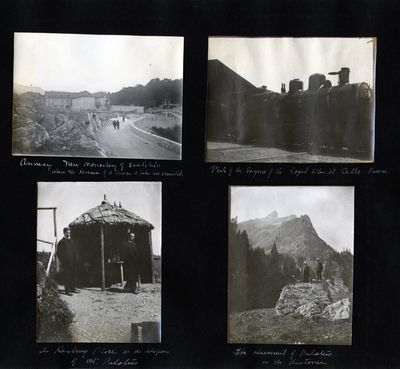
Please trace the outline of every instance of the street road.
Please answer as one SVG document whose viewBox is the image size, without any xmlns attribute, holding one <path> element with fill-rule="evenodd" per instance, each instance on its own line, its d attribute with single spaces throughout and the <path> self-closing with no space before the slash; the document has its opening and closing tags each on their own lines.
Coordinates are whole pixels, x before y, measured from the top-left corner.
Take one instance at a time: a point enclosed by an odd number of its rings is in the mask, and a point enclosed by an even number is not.
<svg viewBox="0 0 400 369">
<path fill-rule="evenodd" d="M 125 119 L 125 122 L 122 122 L 122 118 L 119 118 L 120 124 L 120 129 L 115 131 L 112 124 L 104 128 L 98 137 L 99 145 L 107 152 L 107 157 L 118 158 L 145 159 L 158 159 L 177 160 L 179 159 L 179 155 L 172 151 L 160 146 L 137 135 L 133 126 L 133 122 L 142 118 L 140 116 L 136 119 Z"/>
</svg>

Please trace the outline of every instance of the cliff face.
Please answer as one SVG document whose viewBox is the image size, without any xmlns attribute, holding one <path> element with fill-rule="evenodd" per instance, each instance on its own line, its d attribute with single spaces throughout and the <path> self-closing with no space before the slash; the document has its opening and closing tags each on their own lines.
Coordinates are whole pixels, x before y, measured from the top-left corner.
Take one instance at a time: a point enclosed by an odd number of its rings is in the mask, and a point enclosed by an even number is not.
<svg viewBox="0 0 400 369">
<path fill-rule="evenodd" d="M 312 224 L 311 220 L 308 215 L 303 215 L 299 217 L 292 215 L 285 217 L 278 217 L 276 210 L 264 218 L 254 219 L 239 223 L 238 228 L 242 231 L 246 230 L 250 243 L 253 248 L 264 248 L 266 252 L 270 251 L 275 242 L 279 253 L 290 255 L 296 259 L 300 256 L 305 258 L 314 259 L 318 257 L 322 260 L 326 260 L 334 251 L 328 244 L 319 237 Z"/>
<path fill-rule="evenodd" d="M 66 155 L 79 156 L 97 156 L 104 157 L 105 153 L 100 146 L 97 140 L 97 134 L 107 122 L 107 118 L 98 117 L 86 112 L 73 113 L 51 112 L 47 111 L 44 105 L 44 97 L 39 94 L 29 92 L 18 97 L 14 102 L 13 127 L 13 154 L 20 154 Z"/>
</svg>

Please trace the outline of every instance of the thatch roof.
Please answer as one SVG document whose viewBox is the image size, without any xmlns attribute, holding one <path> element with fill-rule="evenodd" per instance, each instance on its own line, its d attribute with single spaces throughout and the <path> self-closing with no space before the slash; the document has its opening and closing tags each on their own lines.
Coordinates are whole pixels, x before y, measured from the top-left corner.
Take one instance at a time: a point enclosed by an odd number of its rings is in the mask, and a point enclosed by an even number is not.
<svg viewBox="0 0 400 369">
<path fill-rule="evenodd" d="M 135 225 L 147 227 L 154 230 L 154 226 L 145 220 L 133 213 L 127 210 L 120 206 L 112 205 L 106 201 L 103 201 L 100 205 L 87 211 L 77 218 L 69 225 L 70 227 L 87 225 L 100 224 L 105 224 L 112 225 L 123 224 L 135 226 Z"/>
</svg>

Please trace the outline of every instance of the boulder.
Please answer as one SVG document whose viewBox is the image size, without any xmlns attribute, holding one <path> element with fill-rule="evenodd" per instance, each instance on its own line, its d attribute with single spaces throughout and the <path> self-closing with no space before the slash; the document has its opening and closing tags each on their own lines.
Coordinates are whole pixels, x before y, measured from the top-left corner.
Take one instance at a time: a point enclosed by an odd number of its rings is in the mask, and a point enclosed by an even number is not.
<svg viewBox="0 0 400 369">
<path fill-rule="evenodd" d="M 43 114 L 40 113 L 33 109 L 32 107 L 28 106 L 19 106 L 17 107 L 16 108 L 16 112 L 19 118 L 29 120 L 31 120 L 37 123 L 39 123 L 42 118 L 43 118 Z"/>
<path fill-rule="evenodd" d="M 349 289 L 344 285 L 342 280 L 339 278 L 335 278 L 334 283 L 326 282 L 325 283 L 326 288 L 327 286 L 329 296 L 333 303 L 334 302 L 350 297 L 349 296 Z"/>
<path fill-rule="evenodd" d="M 41 122 L 41 124 L 47 131 L 51 131 L 55 129 L 56 127 L 55 121 L 54 116 L 55 118 L 54 114 L 46 114 Z"/>
<path fill-rule="evenodd" d="M 327 306 L 324 310 L 322 314 L 323 317 L 330 320 L 338 320 L 349 319 L 351 315 L 351 304 L 349 298 L 345 298 L 343 299 L 338 301 L 334 303 Z"/>
<path fill-rule="evenodd" d="M 60 113 L 58 114 L 54 117 L 55 125 L 58 127 L 66 123 L 67 122 L 67 118 L 66 115 Z"/>
<path fill-rule="evenodd" d="M 296 309 L 296 312 L 304 316 L 309 318 L 313 316 L 320 315 L 322 311 L 321 307 L 316 303 L 314 302 L 309 302 L 302 305 Z"/>
<path fill-rule="evenodd" d="M 66 122 L 50 132 L 51 138 L 49 145 L 50 150 L 56 153 L 72 153 L 76 155 L 93 156 L 106 156 L 105 154 L 99 145 L 93 132 L 90 125 L 86 125 L 84 122 L 78 122 L 71 120 L 66 121 Z"/>
<path fill-rule="evenodd" d="M 275 309 L 278 315 L 283 315 L 295 312 L 305 316 L 312 316 L 320 314 L 327 306 L 339 301 L 350 298 L 350 294 L 348 288 L 342 283 L 337 282 L 334 284 L 328 280 L 315 283 L 299 283 L 286 285 L 283 289 L 277 302 Z"/>
<path fill-rule="evenodd" d="M 13 131 L 13 153 L 19 153 L 26 154 L 33 153 L 38 150 L 42 147 L 49 141 L 50 137 L 48 133 L 44 127 L 39 124 L 32 121 L 28 121 L 25 125 L 17 127 Z"/>
<path fill-rule="evenodd" d="M 328 292 L 324 289 L 322 284 L 318 283 L 299 283 L 295 284 L 286 285 L 283 289 L 276 305 L 275 310 L 278 315 L 283 315 L 295 312 L 300 307 L 305 304 L 309 303 L 313 303 L 319 306 L 321 310 L 326 306 L 332 303 L 331 299 L 329 297 Z"/>
</svg>

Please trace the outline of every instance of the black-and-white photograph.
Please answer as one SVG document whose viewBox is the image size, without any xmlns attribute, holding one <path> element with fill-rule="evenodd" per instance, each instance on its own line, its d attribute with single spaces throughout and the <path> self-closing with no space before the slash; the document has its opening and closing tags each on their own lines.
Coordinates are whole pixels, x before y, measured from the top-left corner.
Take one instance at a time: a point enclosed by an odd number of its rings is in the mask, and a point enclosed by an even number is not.
<svg viewBox="0 0 400 369">
<path fill-rule="evenodd" d="M 373 162 L 374 156 L 375 99 L 374 85 L 377 38 L 265 38 L 210 37 L 208 53 L 208 83 L 206 137 L 206 161 L 211 162 L 301 162 L 341 163 Z"/>
<path fill-rule="evenodd" d="M 181 160 L 182 130 L 183 58 L 183 37 L 71 34 L 47 33 L 14 33 L 14 75 L 12 149 L 13 155 L 92 157 L 173 160 Z"/>
<path fill-rule="evenodd" d="M 257 186 L 231 186 L 230 192 L 228 287 L 228 343 L 286 344 L 333 345 L 352 345 L 352 338 L 354 231 L 354 187 L 298 186 L 285 187 Z"/>
<path fill-rule="evenodd" d="M 77 342 L 156 343 L 161 341 L 161 182 L 38 182 L 37 230 L 37 258 L 36 262 L 37 280 L 37 342 Z"/>
</svg>

